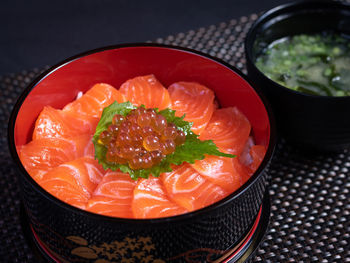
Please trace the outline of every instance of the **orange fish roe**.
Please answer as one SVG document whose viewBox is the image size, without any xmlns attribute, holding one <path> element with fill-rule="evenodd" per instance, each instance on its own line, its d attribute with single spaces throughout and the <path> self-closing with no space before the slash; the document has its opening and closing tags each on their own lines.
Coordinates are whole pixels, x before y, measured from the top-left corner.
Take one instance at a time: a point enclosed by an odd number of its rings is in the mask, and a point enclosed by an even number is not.
<svg viewBox="0 0 350 263">
<path fill-rule="evenodd" d="M 124 116 L 117 114 L 113 117 L 112 122 L 107 129 L 100 134 L 98 142 L 107 148 L 106 161 L 111 163 L 124 164 L 128 163 L 129 167 L 134 170 L 150 168 L 155 165 L 161 162 L 165 156 L 174 152 L 176 147 L 184 143 L 186 137 L 183 131 L 177 129 L 176 125 L 167 122 L 166 118 L 162 114 L 157 114 L 154 109 L 147 109 L 140 107 L 131 111 L 128 115 Z"/>
</svg>

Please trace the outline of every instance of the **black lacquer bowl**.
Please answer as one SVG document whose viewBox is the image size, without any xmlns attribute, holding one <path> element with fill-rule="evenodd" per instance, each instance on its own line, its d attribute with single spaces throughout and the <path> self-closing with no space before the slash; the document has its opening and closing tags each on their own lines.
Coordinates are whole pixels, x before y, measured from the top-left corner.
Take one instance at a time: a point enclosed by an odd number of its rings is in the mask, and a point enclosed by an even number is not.
<svg viewBox="0 0 350 263">
<path fill-rule="evenodd" d="M 244 239 L 250 232 L 259 214 L 266 187 L 266 168 L 272 156 L 275 141 L 274 126 L 269 108 L 260 94 L 239 71 L 227 64 L 214 58 L 198 52 L 183 48 L 152 44 L 130 44 L 102 48 L 84 53 L 63 62 L 46 71 L 30 84 L 18 100 L 11 115 L 9 126 L 9 144 L 11 153 L 19 171 L 24 209 L 34 237 L 44 251 L 60 262 L 185 262 L 192 258 L 202 262 L 220 260 Z M 34 123 L 39 113 L 46 104 L 59 109 L 74 99 L 79 91 L 85 91 L 95 83 L 105 82 L 117 87 L 124 81 L 133 77 L 152 73 L 166 86 L 177 81 L 195 81 L 201 83 L 214 90 L 217 99 L 222 107 L 237 106 L 251 122 L 253 135 L 257 143 L 266 146 L 267 152 L 260 166 L 250 179 L 238 190 L 215 204 L 193 212 L 173 217 L 154 219 L 132 219 L 114 218 L 90 213 L 71 206 L 59 200 L 40 187 L 25 170 L 20 161 L 16 149 L 30 141 Z"/>
<path fill-rule="evenodd" d="M 336 1 L 319 1 L 300 1 L 282 5 L 264 13 L 252 26 L 245 39 L 245 50 L 247 62 L 248 75 L 255 85 L 262 89 L 271 103 L 276 117 L 277 127 L 287 138 L 308 148 L 326 151 L 340 151 L 346 148 L 350 148 L 350 96 L 341 97 L 319 96 L 309 95 L 286 88 L 266 77 L 255 65 L 256 59 L 269 44 L 275 40 L 298 34 L 311 34 L 329 31 L 350 36 L 350 5 Z"/>
</svg>

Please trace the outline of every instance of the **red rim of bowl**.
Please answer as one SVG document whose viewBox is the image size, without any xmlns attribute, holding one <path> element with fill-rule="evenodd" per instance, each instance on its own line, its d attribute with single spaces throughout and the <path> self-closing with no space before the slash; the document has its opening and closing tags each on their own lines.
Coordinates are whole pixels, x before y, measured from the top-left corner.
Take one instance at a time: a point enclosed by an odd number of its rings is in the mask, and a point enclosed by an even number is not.
<svg viewBox="0 0 350 263">
<path fill-rule="evenodd" d="M 253 86 L 244 74 L 233 66 L 217 58 L 201 52 L 187 48 L 177 46 L 149 43 L 128 43 L 103 47 L 87 51 L 71 57 L 57 64 L 46 70 L 32 81 L 19 97 L 10 115 L 8 127 L 8 142 L 11 155 L 17 167 L 24 176 L 27 181 L 34 186 L 35 190 L 45 197 L 59 206 L 81 215 L 105 222 L 127 224 L 149 224 L 154 225 L 156 224 L 182 222 L 205 214 L 211 210 L 215 210 L 227 205 L 246 191 L 250 187 L 254 184 L 263 170 L 268 164 L 272 157 L 275 148 L 276 138 L 275 122 L 271 108 L 269 104 L 260 90 Z M 27 172 L 20 161 L 15 145 L 14 136 L 14 129 L 18 112 L 27 96 L 34 87 L 43 79 L 56 70 L 75 60 L 88 55 L 99 52 L 114 49 L 128 48 L 129 47 L 155 47 L 176 50 L 189 53 L 206 58 L 227 68 L 247 82 L 252 89 L 257 93 L 265 108 L 269 120 L 270 136 L 266 153 L 261 163 L 258 168 L 246 183 L 237 190 L 221 200 L 206 207 L 183 214 L 170 217 L 143 219 L 123 218 L 113 217 L 92 213 L 72 206 L 62 201 L 43 189 Z"/>
</svg>

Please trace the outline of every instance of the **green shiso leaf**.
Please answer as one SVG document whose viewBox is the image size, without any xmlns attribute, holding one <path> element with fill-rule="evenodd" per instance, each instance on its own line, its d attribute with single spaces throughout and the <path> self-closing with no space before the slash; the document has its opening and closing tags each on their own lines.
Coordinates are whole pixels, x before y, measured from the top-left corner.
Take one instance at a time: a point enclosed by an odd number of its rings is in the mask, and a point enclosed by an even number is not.
<svg viewBox="0 0 350 263">
<path fill-rule="evenodd" d="M 168 123 L 174 123 L 177 127 L 177 128 L 185 133 L 186 137 L 185 143 L 176 147 L 175 151 L 171 154 L 167 155 L 160 163 L 148 169 L 133 170 L 126 164 L 122 164 L 110 163 L 106 161 L 107 148 L 99 143 L 98 144 L 99 135 L 112 123 L 113 115 L 118 114 L 125 116 L 129 114 L 132 109 L 137 109 L 129 102 L 120 103 L 115 102 L 104 109 L 100 120 L 97 126 L 96 131 L 93 137 L 93 141 L 95 149 L 95 157 L 105 170 L 109 169 L 114 170 L 119 170 L 130 175 L 132 179 L 136 180 L 139 178 L 147 178 L 151 175 L 157 178 L 161 173 L 172 172 L 171 165 L 180 165 L 184 162 L 193 163 L 197 160 L 201 160 L 205 158 L 205 155 L 213 155 L 233 158 L 236 156 L 220 152 L 214 142 L 211 140 L 202 141 L 198 139 L 198 136 L 191 131 L 192 123 L 184 120 L 185 114 L 181 117 L 175 116 L 175 111 L 167 108 L 161 111 L 155 110 L 158 114 L 164 115 Z"/>
<path fill-rule="evenodd" d="M 115 114 L 119 114 L 125 116 L 129 114 L 131 110 L 136 109 L 135 105 L 134 107 L 130 102 L 119 103 L 115 101 L 115 102 L 110 105 L 103 110 L 101 118 L 96 128 L 95 134 L 94 135 L 94 139 L 97 138 L 97 140 L 100 133 L 101 133 L 108 128 L 108 127 L 112 122 L 112 120 Z"/>
<path fill-rule="evenodd" d="M 175 114 L 175 110 L 172 110 L 168 108 L 159 112 L 159 114 L 163 115 L 166 119 L 168 123 L 170 122 L 175 124 L 178 129 L 182 131 L 186 134 L 186 137 L 190 132 L 191 134 L 191 128 L 193 123 L 191 122 L 184 121 L 184 119 L 185 115 L 184 115 L 181 117 L 176 117 Z M 187 140 L 187 137 L 186 138 Z"/>
</svg>

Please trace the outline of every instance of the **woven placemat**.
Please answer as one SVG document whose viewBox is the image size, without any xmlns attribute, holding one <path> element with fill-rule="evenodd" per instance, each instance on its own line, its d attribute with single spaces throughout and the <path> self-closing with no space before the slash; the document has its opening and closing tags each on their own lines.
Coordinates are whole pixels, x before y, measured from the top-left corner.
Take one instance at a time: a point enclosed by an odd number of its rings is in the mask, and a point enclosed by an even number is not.
<svg viewBox="0 0 350 263">
<path fill-rule="evenodd" d="M 270 169 L 271 183 L 270 181 L 271 217 L 269 229 L 252 262 L 350 262 L 350 154 L 348 150 L 338 154 L 309 155 L 281 140 L 278 144 Z M 0 187 L 0 262 L 36 262 L 34 257 L 23 236 L 20 225 L 19 216 L 20 202 L 18 184 L 14 166 L 8 153 L 6 136 L 8 117 L 17 97 L 26 86 L 41 70 L 36 69 L 0 78 L 0 119 L 1 127 L 0 150 L 0 169 L 1 174 Z M 258 15 L 254 14 L 249 16 L 212 26 L 179 34 L 162 39 L 157 39 L 156 42 L 193 48 L 225 60 L 245 72 L 245 62 L 243 42 L 245 35 Z"/>
</svg>

